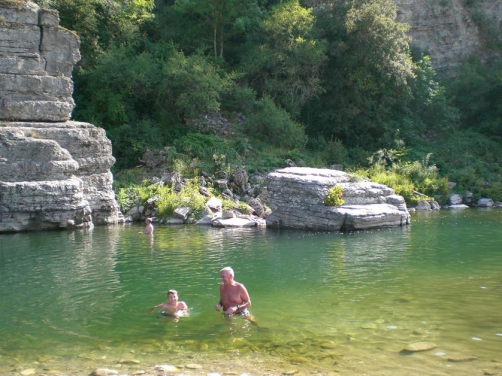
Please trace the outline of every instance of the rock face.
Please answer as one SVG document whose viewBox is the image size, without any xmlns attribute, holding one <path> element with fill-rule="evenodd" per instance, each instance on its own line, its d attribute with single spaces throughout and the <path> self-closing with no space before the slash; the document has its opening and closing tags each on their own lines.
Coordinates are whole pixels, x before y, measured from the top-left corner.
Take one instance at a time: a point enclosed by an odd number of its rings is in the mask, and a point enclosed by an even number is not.
<svg viewBox="0 0 502 376">
<path fill-rule="evenodd" d="M 412 39 L 411 44 L 416 46 L 430 56 L 432 65 L 436 71 L 447 73 L 456 68 L 472 54 L 476 54 L 482 57 L 486 54 L 485 46 L 486 36 L 480 25 L 489 23 L 494 32 L 499 35 L 502 31 L 502 0 L 479 0 L 470 2 L 462 0 L 393 0 L 398 8 L 398 21 L 406 23 L 410 26 L 409 34 Z M 475 22 L 481 16 L 487 21 Z"/>
<path fill-rule="evenodd" d="M 411 220 L 404 200 L 401 196 L 395 195 L 392 189 L 383 185 L 367 181 L 359 182 L 353 182 L 351 178 L 347 173 L 335 170 L 292 167 L 278 170 L 269 174 L 267 178 L 267 189 L 268 201 L 273 213 L 266 218 L 267 227 L 325 231 L 354 231 L 408 225 Z M 323 205 L 329 189 L 336 185 L 342 187 L 344 204 L 336 207 Z"/>
<path fill-rule="evenodd" d="M 69 31 L 59 27 L 59 18 L 56 11 L 40 9 L 36 4 L 29 1 L 22 6 L 0 2 L 0 119 L 5 120 L 34 121 L 65 121 L 69 119 L 75 103 L 72 98 L 73 86 L 71 75 L 74 64 L 80 60 L 79 45 L 79 39 Z"/>
<path fill-rule="evenodd" d="M 408 35 L 412 38 L 411 45 L 417 47 L 431 58 L 432 67 L 438 72 L 448 75 L 473 53 L 483 58 L 487 55 L 486 45 L 487 34 L 492 33 L 496 35 L 502 35 L 502 0 L 477 0 L 473 1 L 459 0 L 392 0 L 397 7 L 397 21 L 408 24 L 410 28 Z M 315 10 L 329 6 L 332 0 L 306 0 Z M 490 29 L 487 33 L 486 26 Z"/>
<path fill-rule="evenodd" d="M 57 12 L 41 9 L 30 1 L 10 1 L 0 0 L 0 232 L 13 232 L 89 226 L 96 224 L 118 223 L 119 213 L 112 187 L 113 178 L 110 169 L 115 161 L 111 153 L 111 144 L 103 130 L 87 123 L 69 121 L 74 105 L 72 97 L 73 85 L 71 74 L 74 64 L 80 59 L 79 40 L 73 33 L 58 26 L 59 18 Z"/>
</svg>

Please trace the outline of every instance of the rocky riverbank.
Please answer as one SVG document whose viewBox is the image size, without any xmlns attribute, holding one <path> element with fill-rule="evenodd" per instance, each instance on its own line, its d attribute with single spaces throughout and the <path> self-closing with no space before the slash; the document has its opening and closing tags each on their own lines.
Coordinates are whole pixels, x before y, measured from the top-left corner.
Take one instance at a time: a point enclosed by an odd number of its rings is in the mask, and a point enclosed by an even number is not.
<svg viewBox="0 0 502 376">
<path fill-rule="evenodd" d="M 377 350 L 370 344 L 347 352 L 345 347 L 333 344 L 331 349 L 326 346 L 325 355 L 317 359 L 297 355 L 293 357 L 272 355 L 264 353 L 243 353 L 236 349 L 223 354 L 205 353 L 185 353 L 181 350 L 162 355 L 162 351 L 145 354 L 131 348 L 119 354 L 105 348 L 98 352 L 63 358 L 55 356 L 41 355 L 27 362 L 6 361 L 0 357 L 0 376 L 20 375 L 25 376 L 109 376 L 113 375 L 134 376 L 246 376 L 256 375 L 269 376 L 294 375 L 330 376 L 347 375 L 353 376 L 370 375 L 399 376 L 404 374 L 412 376 L 435 375 L 450 375 L 469 376 L 477 374 L 482 375 L 496 375 L 502 373 L 502 359 L 487 359 L 469 354 L 462 353 L 460 349 L 454 350 L 454 344 L 448 344 L 438 349 L 435 343 L 411 343 L 405 347 L 391 341 Z"/>
</svg>

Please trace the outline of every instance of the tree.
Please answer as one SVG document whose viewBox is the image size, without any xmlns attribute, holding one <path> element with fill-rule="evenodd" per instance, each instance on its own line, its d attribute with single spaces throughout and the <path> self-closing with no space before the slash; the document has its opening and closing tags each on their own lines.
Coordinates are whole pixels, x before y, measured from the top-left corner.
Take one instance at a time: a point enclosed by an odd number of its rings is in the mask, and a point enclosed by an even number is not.
<svg viewBox="0 0 502 376">
<path fill-rule="evenodd" d="M 246 31 L 254 17 L 259 17 L 260 11 L 256 0 L 178 0 L 175 6 L 180 13 L 184 15 L 192 15 L 184 19 L 193 25 L 201 21 L 210 28 L 206 30 L 205 36 L 211 41 L 214 57 L 224 58 L 226 43 L 233 37 Z"/>
<path fill-rule="evenodd" d="M 334 0 L 332 6 L 319 13 L 316 27 L 319 37 L 327 40 L 329 61 L 325 70 L 324 87 L 326 91 L 319 100 L 312 101 L 303 114 L 303 119 L 308 125 L 307 130 L 310 135 L 320 134 L 329 139 L 338 139 L 348 146 L 362 146 L 367 149 L 389 146 L 395 136 L 398 126 L 392 118 L 395 111 L 410 101 L 409 79 L 413 77 L 413 65 L 408 49 L 407 25 L 396 22 L 396 6 L 389 0 Z"/>
<path fill-rule="evenodd" d="M 155 0 L 33 0 L 41 6 L 55 9 L 60 13 L 60 25 L 76 32 L 81 40 L 81 48 L 82 60 L 79 65 L 84 69 L 94 64 L 98 56 L 111 47 L 137 41 L 140 25 L 151 18 Z"/>
<path fill-rule="evenodd" d="M 294 117 L 298 117 L 303 106 L 322 92 L 321 78 L 324 65 L 326 59 L 323 42 L 313 37 L 312 30 L 314 23 L 314 17 L 311 10 L 303 7 L 296 0 L 279 4 L 272 8 L 271 14 L 262 21 L 263 41 L 247 55 L 242 68 L 247 74 L 250 85 L 262 96 L 268 96 L 285 109 Z"/>
<path fill-rule="evenodd" d="M 502 142 L 502 102 L 500 99 L 502 96 L 502 62 L 499 60 L 490 61 L 483 64 L 475 57 L 470 57 L 462 66 L 456 79 L 451 82 L 449 86 L 449 93 L 454 97 L 454 101 L 460 111 L 461 119 L 461 127 L 464 129 L 472 129 L 488 137 L 495 138 L 498 142 Z"/>
</svg>

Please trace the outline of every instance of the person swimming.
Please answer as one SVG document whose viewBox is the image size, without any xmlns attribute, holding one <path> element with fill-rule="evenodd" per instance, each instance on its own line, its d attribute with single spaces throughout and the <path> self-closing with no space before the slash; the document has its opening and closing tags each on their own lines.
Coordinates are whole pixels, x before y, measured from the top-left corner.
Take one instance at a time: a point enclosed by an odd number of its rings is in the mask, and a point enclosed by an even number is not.
<svg viewBox="0 0 502 376">
<path fill-rule="evenodd" d="M 160 315 L 165 316 L 175 317 L 175 318 L 183 316 L 188 316 L 189 308 L 184 301 L 178 301 L 178 294 L 176 290 L 168 290 L 167 295 L 168 302 L 166 303 L 164 302 L 150 308 L 150 312 L 156 308 L 161 308 Z"/>
<path fill-rule="evenodd" d="M 154 229 L 151 218 L 146 218 L 145 220 L 145 224 L 146 224 L 145 228 L 143 232 L 143 234 L 149 235 L 153 235 Z"/>
</svg>

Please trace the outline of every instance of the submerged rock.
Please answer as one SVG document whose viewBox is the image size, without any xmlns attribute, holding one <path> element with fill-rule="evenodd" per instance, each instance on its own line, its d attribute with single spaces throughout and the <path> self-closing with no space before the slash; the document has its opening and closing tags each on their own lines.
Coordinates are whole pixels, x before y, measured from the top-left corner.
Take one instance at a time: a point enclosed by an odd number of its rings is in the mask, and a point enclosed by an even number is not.
<svg viewBox="0 0 502 376">
<path fill-rule="evenodd" d="M 118 375 L 119 373 L 117 370 L 101 368 L 100 368 L 92 371 L 91 374 L 93 376 L 107 376 Z"/>
<path fill-rule="evenodd" d="M 437 347 L 437 345 L 431 342 L 427 342 L 423 341 L 424 342 L 417 342 L 410 344 L 403 349 L 403 351 L 408 352 L 415 352 L 426 351 L 431 350 Z"/>
<path fill-rule="evenodd" d="M 468 362 L 473 361 L 478 359 L 478 357 L 474 356 L 460 356 L 456 357 L 450 357 L 449 356 L 448 361 L 453 362 Z"/>
</svg>

